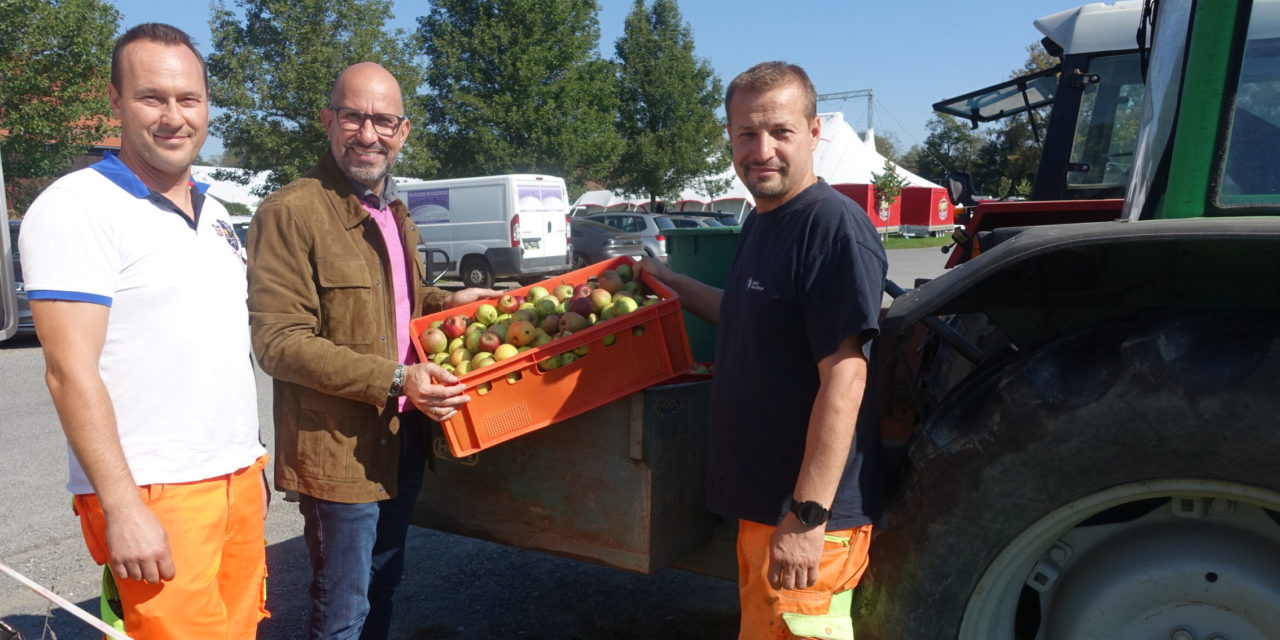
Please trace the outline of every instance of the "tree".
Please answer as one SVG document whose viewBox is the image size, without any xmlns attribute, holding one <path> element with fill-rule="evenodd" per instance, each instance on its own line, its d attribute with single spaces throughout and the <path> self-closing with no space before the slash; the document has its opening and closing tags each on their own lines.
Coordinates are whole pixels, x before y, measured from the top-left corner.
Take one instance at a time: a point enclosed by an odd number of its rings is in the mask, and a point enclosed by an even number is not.
<svg viewBox="0 0 1280 640">
<path fill-rule="evenodd" d="M 0 0 L 0 128 L 10 208 L 23 212 L 42 187 L 69 167 L 70 160 L 113 132 L 106 117 L 111 113 L 107 92 L 110 58 L 120 14 L 102 0 Z"/>
<path fill-rule="evenodd" d="M 211 131 L 221 137 L 228 152 L 246 172 L 228 172 L 217 177 L 246 184 L 255 172 L 269 171 L 268 179 L 255 193 L 263 196 L 309 171 L 329 144 L 319 116 L 339 71 L 359 61 L 377 61 L 398 79 L 405 97 L 405 108 L 413 126 L 420 122 L 416 96 L 422 81 L 409 33 L 387 29 L 391 0 L 353 0 L 335 3 L 321 0 L 235 0 L 235 11 L 220 0 L 213 5 L 210 22 L 215 51 L 208 59 L 213 103 L 224 111 L 211 122 Z M 422 128 L 414 126 L 402 151 L 394 173 L 424 178 L 435 168 L 423 142 Z"/>
<path fill-rule="evenodd" d="M 928 132 L 915 170 L 921 175 L 939 181 L 946 171 L 963 171 L 971 174 L 975 165 L 976 153 L 982 142 L 982 137 L 974 133 L 967 123 L 947 114 L 937 113 L 926 123 Z"/>
<path fill-rule="evenodd" d="M 895 202 L 902 191 L 909 183 L 896 172 L 896 168 L 891 160 L 886 159 L 881 173 L 872 173 L 872 184 L 875 188 L 877 201 L 881 207 L 890 207 Z"/>
<path fill-rule="evenodd" d="M 724 96 L 720 79 L 708 62 L 695 56 L 692 30 L 682 19 L 676 0 L 654 0 L 651 8 L 646 9 L 645 0 L 634 0 L 633 9 L 626 19 L 623 36 L 615 44 L 619 73 L 619 128 L 626 141 L 621 159 L 612 175 L 614 187 L 626 192 L 648 195 L 652 199 L 676 196 L 681 189 L 723 172 L 729 167 L 729 154 L 724 135 L 724 123 L 714 114 Z"/>
<path fill-rule="evenodd" d="M 875 134 L 874 142 L 877 153 L 889 160 L 896 162 L 900 159 L 900 144 L 897 136 L 890 132 Z"/>
<path fill-rule="evenodd" d="M 422 50 L 429 59 L 425 79 L 433 92 L 422 100 L 430 123 L 430 143 L 441 162 L 441 178 L 507 173 L 542 173 L 563 176 L 576 191 L 588 180 L 603 178 L 618 156 L 621 140 L 612 123 L 616 106 L 612 66 L 598 55 L 599 29 L 596 0 L 435 0 L 429 14 L 418 19 Z"/>
</svg>

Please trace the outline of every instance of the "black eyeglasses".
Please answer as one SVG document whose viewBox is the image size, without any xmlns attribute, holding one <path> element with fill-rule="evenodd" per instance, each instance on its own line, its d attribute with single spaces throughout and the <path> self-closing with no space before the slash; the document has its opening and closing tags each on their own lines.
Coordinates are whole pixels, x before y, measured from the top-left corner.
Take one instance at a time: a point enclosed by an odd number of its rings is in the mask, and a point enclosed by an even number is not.
<svg viewBox="0 0 1280 640">
<path fill-rule="evenodd" d="M 407 120 L 405 116 L 383 113 L 368 114 L 353 108 L 330 106 L 330 109 L 334 112 L 338 122 L 342 129 L 348 131 L 359 131 L 366 120 L 371 122 L 377 135 L 390 136 L 395 134 L 403 122 Z"/>
</svg>

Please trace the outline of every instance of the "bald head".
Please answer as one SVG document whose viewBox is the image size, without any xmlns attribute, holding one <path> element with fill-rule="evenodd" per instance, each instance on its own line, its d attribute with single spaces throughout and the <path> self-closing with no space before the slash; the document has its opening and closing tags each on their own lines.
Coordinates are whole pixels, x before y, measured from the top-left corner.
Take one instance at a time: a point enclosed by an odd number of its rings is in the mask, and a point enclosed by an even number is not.
<svg viewBox="0 0 1280 640">
<path fill-rule="evenodd" d="M 345 101 L 350 98 L 357 98 L 363 94 L 376 94 L 386 99 L 389 104 L 395 104 L 392 113 L 403 116 L 403 100 L 399 84 L 393 75 L 379 64 L 371 62 L 360 62 L 352 65 L 343 70 L 336 79 L 330 94 L 330 106 L 346 106 Z"/>
<path fill-rule="evenodd" d="M 339 166 L 349 179 L 364 185 L 379 194 L 409 132 L 410 124 L 404 117 L 403 97 L 397 80 L 383 66 L 370 62 L 362 62 L 348 67 L 339 74 L 330 93 L 330 106 L 321 111 L 321 118 L 331 143 L 331 151 Z"/>
</svg>

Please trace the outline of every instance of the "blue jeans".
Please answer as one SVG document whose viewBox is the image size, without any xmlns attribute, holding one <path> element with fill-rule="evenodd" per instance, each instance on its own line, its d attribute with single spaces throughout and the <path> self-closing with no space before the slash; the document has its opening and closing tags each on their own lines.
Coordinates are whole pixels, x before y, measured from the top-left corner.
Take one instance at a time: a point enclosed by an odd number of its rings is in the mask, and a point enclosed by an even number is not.
<svg viewBox="0 0 1280 640">
<path fill-rule="evenodd" d="M 426 427 L 426 417 L 416 411 L 404 414 L 399 432 L 400 448 L 397 497 L 373 503 L 347 504 L 301 495 L 299 508 L 304 518 L 304 536 L 309 552 L 312 576 L 309 592 L 311 607 L 308 638 L 314 640 L 383 640 L 388 637 L 394 594 L 403 574 L 406 537 L 415 502 L 423 481 L 425 460 L 423 443 Z"/>
</svg>

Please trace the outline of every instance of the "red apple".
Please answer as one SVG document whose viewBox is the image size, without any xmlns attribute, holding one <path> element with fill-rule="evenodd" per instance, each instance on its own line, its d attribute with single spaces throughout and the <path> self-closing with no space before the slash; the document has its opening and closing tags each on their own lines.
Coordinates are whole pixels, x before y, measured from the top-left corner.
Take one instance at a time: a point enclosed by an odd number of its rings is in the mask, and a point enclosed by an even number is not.
<svg viewBox="0 0 1280 640">
<path fill-rule="evenodd" d="M 517 296 L 509 294 L 505 294 L 500 297 L 495 305 L 499 314 L 512 314 L 519 308 L 521 301 Z"/>
<path fill-rule="evenodd" d="M 585 283 L 574 288 L 571 298 L 581 298 L 589 296 L 593 289 Z"/>
<path fill-rule="evenodd" d="M 594 308 L 590 297 L 579 297 L 571 300 L 568 306 L 568 312 L 575 313 L 585 318 L 589 314 L 594 312 Z"/>
<path fill-rule="evenodd" d="M 445 319 L 440 328 L 450 340 L 462 336 L 466 329 L 470 321 L 470 317 L 463 314 L 456 314 Z"/>
<path fill-rule="evenodd" d="M 497 335 L 491 331 L 487 331 L 480 335 L 478 342 L 479 351 L 492 353 L 502 344 L 502 340 Z"/>
</svg>

